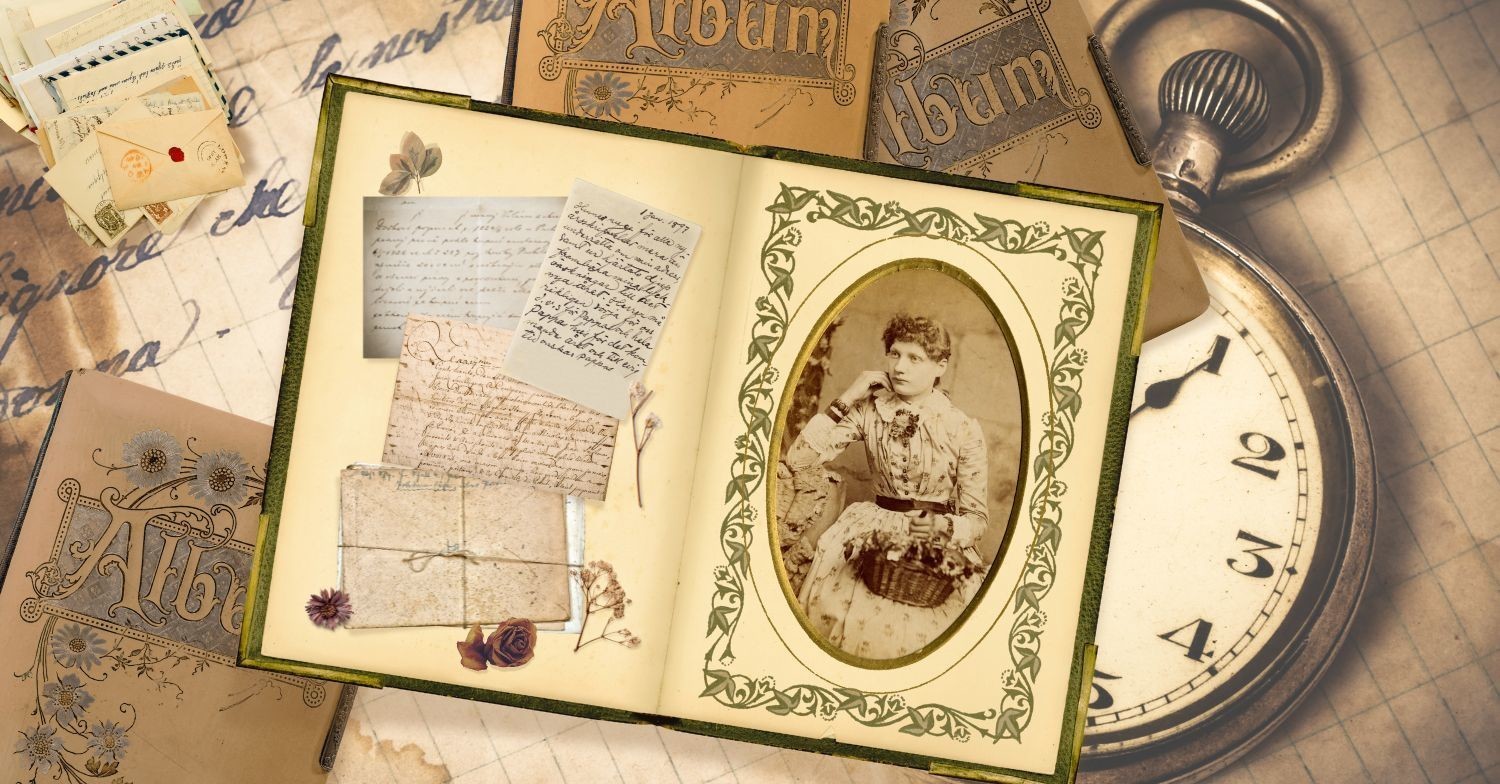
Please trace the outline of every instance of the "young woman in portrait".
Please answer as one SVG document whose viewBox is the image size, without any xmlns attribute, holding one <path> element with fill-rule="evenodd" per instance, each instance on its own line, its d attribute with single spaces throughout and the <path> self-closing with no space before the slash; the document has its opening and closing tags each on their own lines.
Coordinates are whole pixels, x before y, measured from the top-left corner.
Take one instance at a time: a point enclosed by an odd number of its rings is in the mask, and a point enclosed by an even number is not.
<svg viewBox="0 0 1500 784">
<path fill-rule="evenodd" d="M 885 369 L 865 371 L 823 412 L 811 417 L 788 451 L 784 461 L 793 474 L 819 469 L 857 441 L 862 443 L 874 477 L 875 500 L 850 503 L 819 538 L 797 598 L 812 628 L 833 646 L 856 657 L 875 660 L 897 658 L 922 649 L 952 625 L 972 597 L 980 582 L 982 561 L 975 547 L 988 528 L 986 447 L 979 422 L 956 407 L 940 384 L 953 353 L 950 333 L 932 318 L 899 314 L 889 320 L 881 337 L 885 351 Z"/>
</svg>

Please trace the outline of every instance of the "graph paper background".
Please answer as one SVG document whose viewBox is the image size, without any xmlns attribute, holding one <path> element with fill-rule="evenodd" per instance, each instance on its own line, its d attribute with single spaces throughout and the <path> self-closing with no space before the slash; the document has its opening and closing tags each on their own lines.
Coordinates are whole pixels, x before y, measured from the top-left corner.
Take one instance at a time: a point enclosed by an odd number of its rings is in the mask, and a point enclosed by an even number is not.
<svg viewBox="0 0 1500 784">
<path fill-rule="evenodd" d="M 1351 636 L 1326 677 L 1285 725 L 1216 782 L 1500 782 L 1500 260 L 1500 0 L 1301 0 L 1334 44 L 1348 88 L 1343 120 L 1333 149 L 1304 176 L 1265 194 L 1217 207 L 1206 218 L 1258 250 L 1298 286 L 1336 338 L 1359 383 L 1377 444 L 1380 520 L 1374 573 Z M 6 133 L 0 143 L 0 380 L 0 519 L 10 520 L 49 414 L 44 391 L 69 368 L 111 362 L 128 377 L 264 422 L 273 415 L 322 73 L 333 71 L 493 99 L 500 93 L 508 4 L 482 1 L 215 0 L 202 26 L 223 81 L 249 121 L 236 132 L 248 161 L 246 189 L 209 200 L 177 237 L 111 255 L 102 279 L 87 275 L 96 256 L 70 235 L 57 205 L 45 203 L 41 163 L 31 145 Z M 362 691 L 332 781 L 353 782 L 889 782 L 936 780 L 909 771 L 635 726 L 608 724 L 396 691 Z M 1186 12 L 1169 18 L 1115 58 L 1146 130 L 1155 128 L 1154 81 L 1174 58 L 1198 47 L 1233 47 L 1260 65 L 1280 109 L 1269 133 L 1288 128 L 1300 97 L 1300 77 L 1272 38 L 1222 12 Z M 1096 18 L 1108 0 L 1087 0 Z"/>
</svg>

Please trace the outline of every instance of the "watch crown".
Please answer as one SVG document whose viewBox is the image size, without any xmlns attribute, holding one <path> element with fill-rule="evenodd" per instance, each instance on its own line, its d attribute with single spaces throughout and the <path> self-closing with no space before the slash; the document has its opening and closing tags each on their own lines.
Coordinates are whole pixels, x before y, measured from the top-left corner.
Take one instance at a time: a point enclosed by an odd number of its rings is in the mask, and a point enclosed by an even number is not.
<svg viewBox="0 0 1500 784">
<path fill-rule="evenodd" d="M 1158 96 L 1163 121 L 1154 157 L 1156 168 L 1170 199 L 1182 212 L 1197 214 L 1214 193 L 1225 156 L 1249 146 L 1264 131 L 1268 117 L 1268 95 L 1260 75 L 1248 60 L 1232 52 L 1221 50 L 1198 50 L 1177 60 L 1162 78 Z"/>
<path fill-rule="evenodd" d="M 1252 143 L 1265 128 L 1268 116 L 1268 98 L 1265 86 L 1257 70 L 1248 60 L 1232 52 L 1221 50 L 1200 50 L 1180 58 L 1168 70 L 1160 83 L 1159 104 L 1163 117 L 1172 114 L 1190 114 L 1202 119 L 1225 134 L 1232 150 L 1242 149 Z"/>
</svg>

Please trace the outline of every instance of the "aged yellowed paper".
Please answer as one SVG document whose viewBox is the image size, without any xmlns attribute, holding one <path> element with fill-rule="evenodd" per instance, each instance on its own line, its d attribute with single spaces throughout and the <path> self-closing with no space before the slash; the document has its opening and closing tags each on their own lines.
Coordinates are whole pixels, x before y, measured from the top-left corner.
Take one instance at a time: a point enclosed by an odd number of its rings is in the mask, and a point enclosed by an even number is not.
<svg viewBox="0 0 1500 784">
<path fill-rule="evenodd" d="M 342 586 L 359 608 L 348 623 L 350 628 L 491 624 L 518 617 L 540 622 L 569 619 L 569 572 L 564 496 L 555 493 L 423 470 L 354 466 L 341 473 L 341 532 L 339 552 Z"/>
<path fill-rule="evenodd" d="M 365 198 L 364 356 L 369 357 L 397 357 L 407 316 L 414 313 L 466 321 L 506 329 L 515 329 L 543 259 L 565 199 L 558 197 L 506 198 L 382 197 Z"/>
<path fill-rule="evenodd" d="M 574 186 L 547 250 L 546 256 L 506 357 L 505 370 L 510 376 L 621 420 L 629 414 L 629 386 L 644 374 L 687 266 L 702 232 L 702 227 L 631 198 L 579 179 Z"/>
<path fill-rule="evenodd" d="M 501 367 L 511 339 L 510 332 L 457 321 L 415 315 L 408 318 L 386 436 L 384 462 L 521 485 L 591 499 L 603 499 L 609 476 L 618 421 L 506 376 Z"/>
</svg>

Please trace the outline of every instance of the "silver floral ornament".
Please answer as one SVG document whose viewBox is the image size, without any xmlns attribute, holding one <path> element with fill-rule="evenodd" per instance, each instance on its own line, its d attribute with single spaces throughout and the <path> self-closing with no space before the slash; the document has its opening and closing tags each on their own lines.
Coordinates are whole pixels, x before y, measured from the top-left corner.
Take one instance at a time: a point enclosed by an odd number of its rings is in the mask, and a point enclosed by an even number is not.
<svg viewBox="0 0 1500 784">
<path fill-rule="evenodd" d="M 53 765 L 59 763 L 59 751 L 62 742 L 55 737 L 55 727 L 42 725 L 29 732 L 22 731 L 21 738 L 16 745 L 15 752 L 20 755 L 29 763 L 29 767 L 43 773 L 50 771 Z"/>
<path fill-rule="evenodd" d="M 109 650 L 105 640 L 97 634 L 93 628 L 72 623 L 64 625 L 53 633 L 50 643 L 50 650 L 56 661 L 63 667 L 76 667 L 88 673 L 95 666 L 100 665 L 101 657 Z"/>
<path fill-rule="evenodd" d="M 86 712 L 94 700 L 76 674 L 68 673 L 58 678 L 56 682 L 44 684 L 42 692 L 46 702 L 45 709 L 47 715 L 62 724 L 71 724 Z"/>
<path fill-rule="evenodd" d="M 89 747 L 95 754 L 100 761 L 106 764 L 117 763 L 125 754 L 125 750 L 129 744 L 129 740 L 124 731 L 117 722 L 111 721 L 94 722 L 91 734 L 87 742 Z"/>
<path fill-rule="evenodd" d="M 138 487 L 145 488 L 156 487 L 176 477 L 182 463 L 182 450 L 174 437 L 159 429 L 153 429 L 138 433 L 125 443 L 122 450 L 127 478 Z"/>
<path fill-rule="evenodd" d="M 188 484 L 189 492 L 211 505 L 223 504 L 232 507 L 238 507 L 248 495 L 247 480 L 249 476 L 249 467 L 238 453 L 227 450 L 219 450 L 204 455 L 198 459 L 195 471 Z"/>
</svg>

